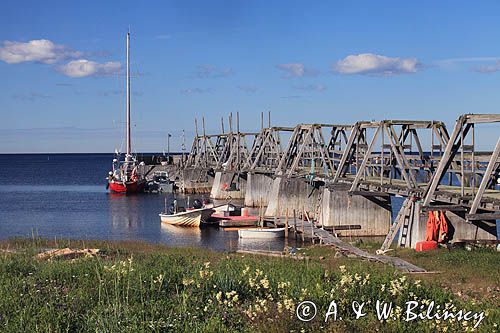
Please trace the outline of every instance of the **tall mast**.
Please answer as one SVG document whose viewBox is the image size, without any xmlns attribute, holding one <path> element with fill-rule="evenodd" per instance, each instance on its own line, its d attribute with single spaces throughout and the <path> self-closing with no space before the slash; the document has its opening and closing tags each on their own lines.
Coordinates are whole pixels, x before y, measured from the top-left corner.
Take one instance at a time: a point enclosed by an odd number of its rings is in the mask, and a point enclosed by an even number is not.
<svg viewBox="0 0 500 333">
<path fill-rule="evenodd" d="M 126 155 L 127 157 L 131 156 L 131 152 L 132 148 L 131 143 L 131 130 L 130 107 L 130 30 L 127 33 L 127 57 L 126 80 L 126 100 L 127 98 L 126 105 L 126 127 L 127 125 L 126 134 L 127 145 L 126 150 Z"/>
</svg>

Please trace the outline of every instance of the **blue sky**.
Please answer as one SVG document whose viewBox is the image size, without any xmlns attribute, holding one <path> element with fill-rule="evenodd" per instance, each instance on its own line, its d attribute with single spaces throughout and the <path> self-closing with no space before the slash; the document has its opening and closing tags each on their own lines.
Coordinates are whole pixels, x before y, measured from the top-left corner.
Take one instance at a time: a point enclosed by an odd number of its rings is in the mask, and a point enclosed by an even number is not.
<svg viewBox="0 0 500 333">
<path fill-rule="evenodd" d="M 498 113 L 500 101 L 500 34 L 499 23 L 500 3 L 496 1 L 420 1 L 411 3 L 399 1 L 166 1 L 150 2 L 100 1 L 73 2 L 63 1 L 5 1 L 1 3 L 0 18 L 0 152 L 110 152 L 123 143 L 125 36 L 129 25 L 132 33 L 132 103 L 134 130 L 134 148 L 138 151 L 160 151 L 165 147 L 166 133 L 172 133 L 172 150 L 179 150 L 181 129 L 185 129 L 188 143 L 193 133 L 193 118 L 205 116 L 208 132 L 219 131 L 220 117 L 239 110 L 243 130 L 259 129 L 261 111 L 272 110 L 273 125 L 293 126 L 297 123 L 352 123 L 358 120 L 386 119 L 390 118 L 444 120 L 450 128 L 461 113 Z M 499 129 L 489 129 L 490 135 Z"/>
</svg>

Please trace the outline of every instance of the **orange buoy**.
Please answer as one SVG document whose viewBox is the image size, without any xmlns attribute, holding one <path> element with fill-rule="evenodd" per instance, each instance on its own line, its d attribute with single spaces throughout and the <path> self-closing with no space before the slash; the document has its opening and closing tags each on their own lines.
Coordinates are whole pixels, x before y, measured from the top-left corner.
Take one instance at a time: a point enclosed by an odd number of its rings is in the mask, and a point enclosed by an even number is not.
<svg viewBox="0 0 500 333">
<path fill-rule="evenodd" d="M 249 212 L 248 208 L 244 207 L 242 208 L 241 209 L 241 216 L 247 217 L 249 216 Z"/>
<path fill-rule="evenodd" d="M 435 241 L 422 241 L 416 243 L 416 251 L 419 252 L 432 250 L 437 249 L 437 244 L 439 244 Z"/>
</svg>

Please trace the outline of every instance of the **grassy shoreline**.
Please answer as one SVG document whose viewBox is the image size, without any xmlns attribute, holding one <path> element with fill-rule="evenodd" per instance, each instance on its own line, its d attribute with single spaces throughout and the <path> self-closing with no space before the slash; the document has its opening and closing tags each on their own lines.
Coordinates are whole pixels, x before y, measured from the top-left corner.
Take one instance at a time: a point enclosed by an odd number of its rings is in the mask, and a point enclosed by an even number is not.
<svg viewBox="0 0 500 333">
<path fill-rule="evenodd" d="M 494 325 L 500 321 L 499 299 L 500 283 L 500 254 L 490 250 L 467 251 L 461 250 L 441 250 L 424 253 L 402 250 L 394 251 L 396 255 L 429 270 L 443 272 L 439 274 L 402 274 L 390 266 L 362 261 L 354 258 L 334 258 L 335 250 L 317 246 L 302 250 L 309 259 L 301 260 L 215 252 L 197 248 L 170 248 L 165 246 L 139 242 L 67 241 L 27 240 L 17 239 L 0 243 L 0 331 L 13 332 L 23 331 L 44 332 L 114 332 L 118 331 L 191 332 L 310 332 L 323 331 L 354 332 L 371 331 L 398 332 L 407 330 L 417 332 L 450 332 L 470 330 L 474 325 L 474 321 L 416 320 L 405 322 L 405 303 L 413 300 L 426 305 L 433 301 L 445 307 L 486 313 L 477 330 L 481 332 L 493 332 L 499 328 Z M 43 249 L 68 247 L 75 248 L 98 248 L 102 250 L 99 257 L 65 260 L 42 261 L 33 257 Z M 296 315 L 296 305 L 305 300 L 315 301 L 318 311 L 318 316 L 309 322 L 301 322 Z M 377 300 L 394 303 L 393 313 L 388 321 L 379 321 L 376 316 L 375 304 Z M 332 300 L 337 303 L 341 320 L 324 322 L 326 312 Z M 364 302 L 367 315 L 356 320 L 351 307 L 353 301 Z M 369 251 L 371 243 L 364 246 Z"/>
</svg>

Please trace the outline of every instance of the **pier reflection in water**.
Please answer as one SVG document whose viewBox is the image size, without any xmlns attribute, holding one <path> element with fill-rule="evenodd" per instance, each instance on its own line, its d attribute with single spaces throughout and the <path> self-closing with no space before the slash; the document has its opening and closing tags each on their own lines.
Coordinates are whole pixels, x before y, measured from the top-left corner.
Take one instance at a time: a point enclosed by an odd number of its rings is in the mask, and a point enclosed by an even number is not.
<svg viewBox="0 0 500 333">
<path fill-rule="evenodd" d="M 111 222 L 110 239 L 119 240 L 125 239 L 130 240 L 143 240 L 175 246 L 203 247 L 219 251 L 234 251 L 239 249 L 278 250 L 283 250 L 285 243 L 285 239 L 266 240 L 239 239 L 237 231 L 226 231 L 215 226 L 203 226 L 199 228 L 190 228 L 161 224 L 157 214 L 170 206 L 175 198 L 181 206 L 188 206 L 188 201 L 192 203 L 195 199 L 204 200 L 204 196 L 188 196 L 167 194 L 163 195 L 126 195 L 108 194 L 109 218 Z"/>
<path fill-rule="evenodd" d="M 192 203 L 195 199 L 204 200 L 204 196 L 188 196 L 167 194 L 163 195 L 126 195 L 108 194 L 109 214 L 111 222 L 111 239 L 140 239 L 175 246 L 190 246 L 208 248 L 220 251 L 234 251 L 240 249 L 283 250 L 285 243 L 284 239 L 268 240 L 239 239 L 237 231 L 226 231 L 215 226 L 204 226 L 197 228 L 191 228 L 181 227 L 160 223 L 158 214 L 173 203 L 175 198 L 181 206 L 188 206 L 188 201 Z"/>
</svg>

